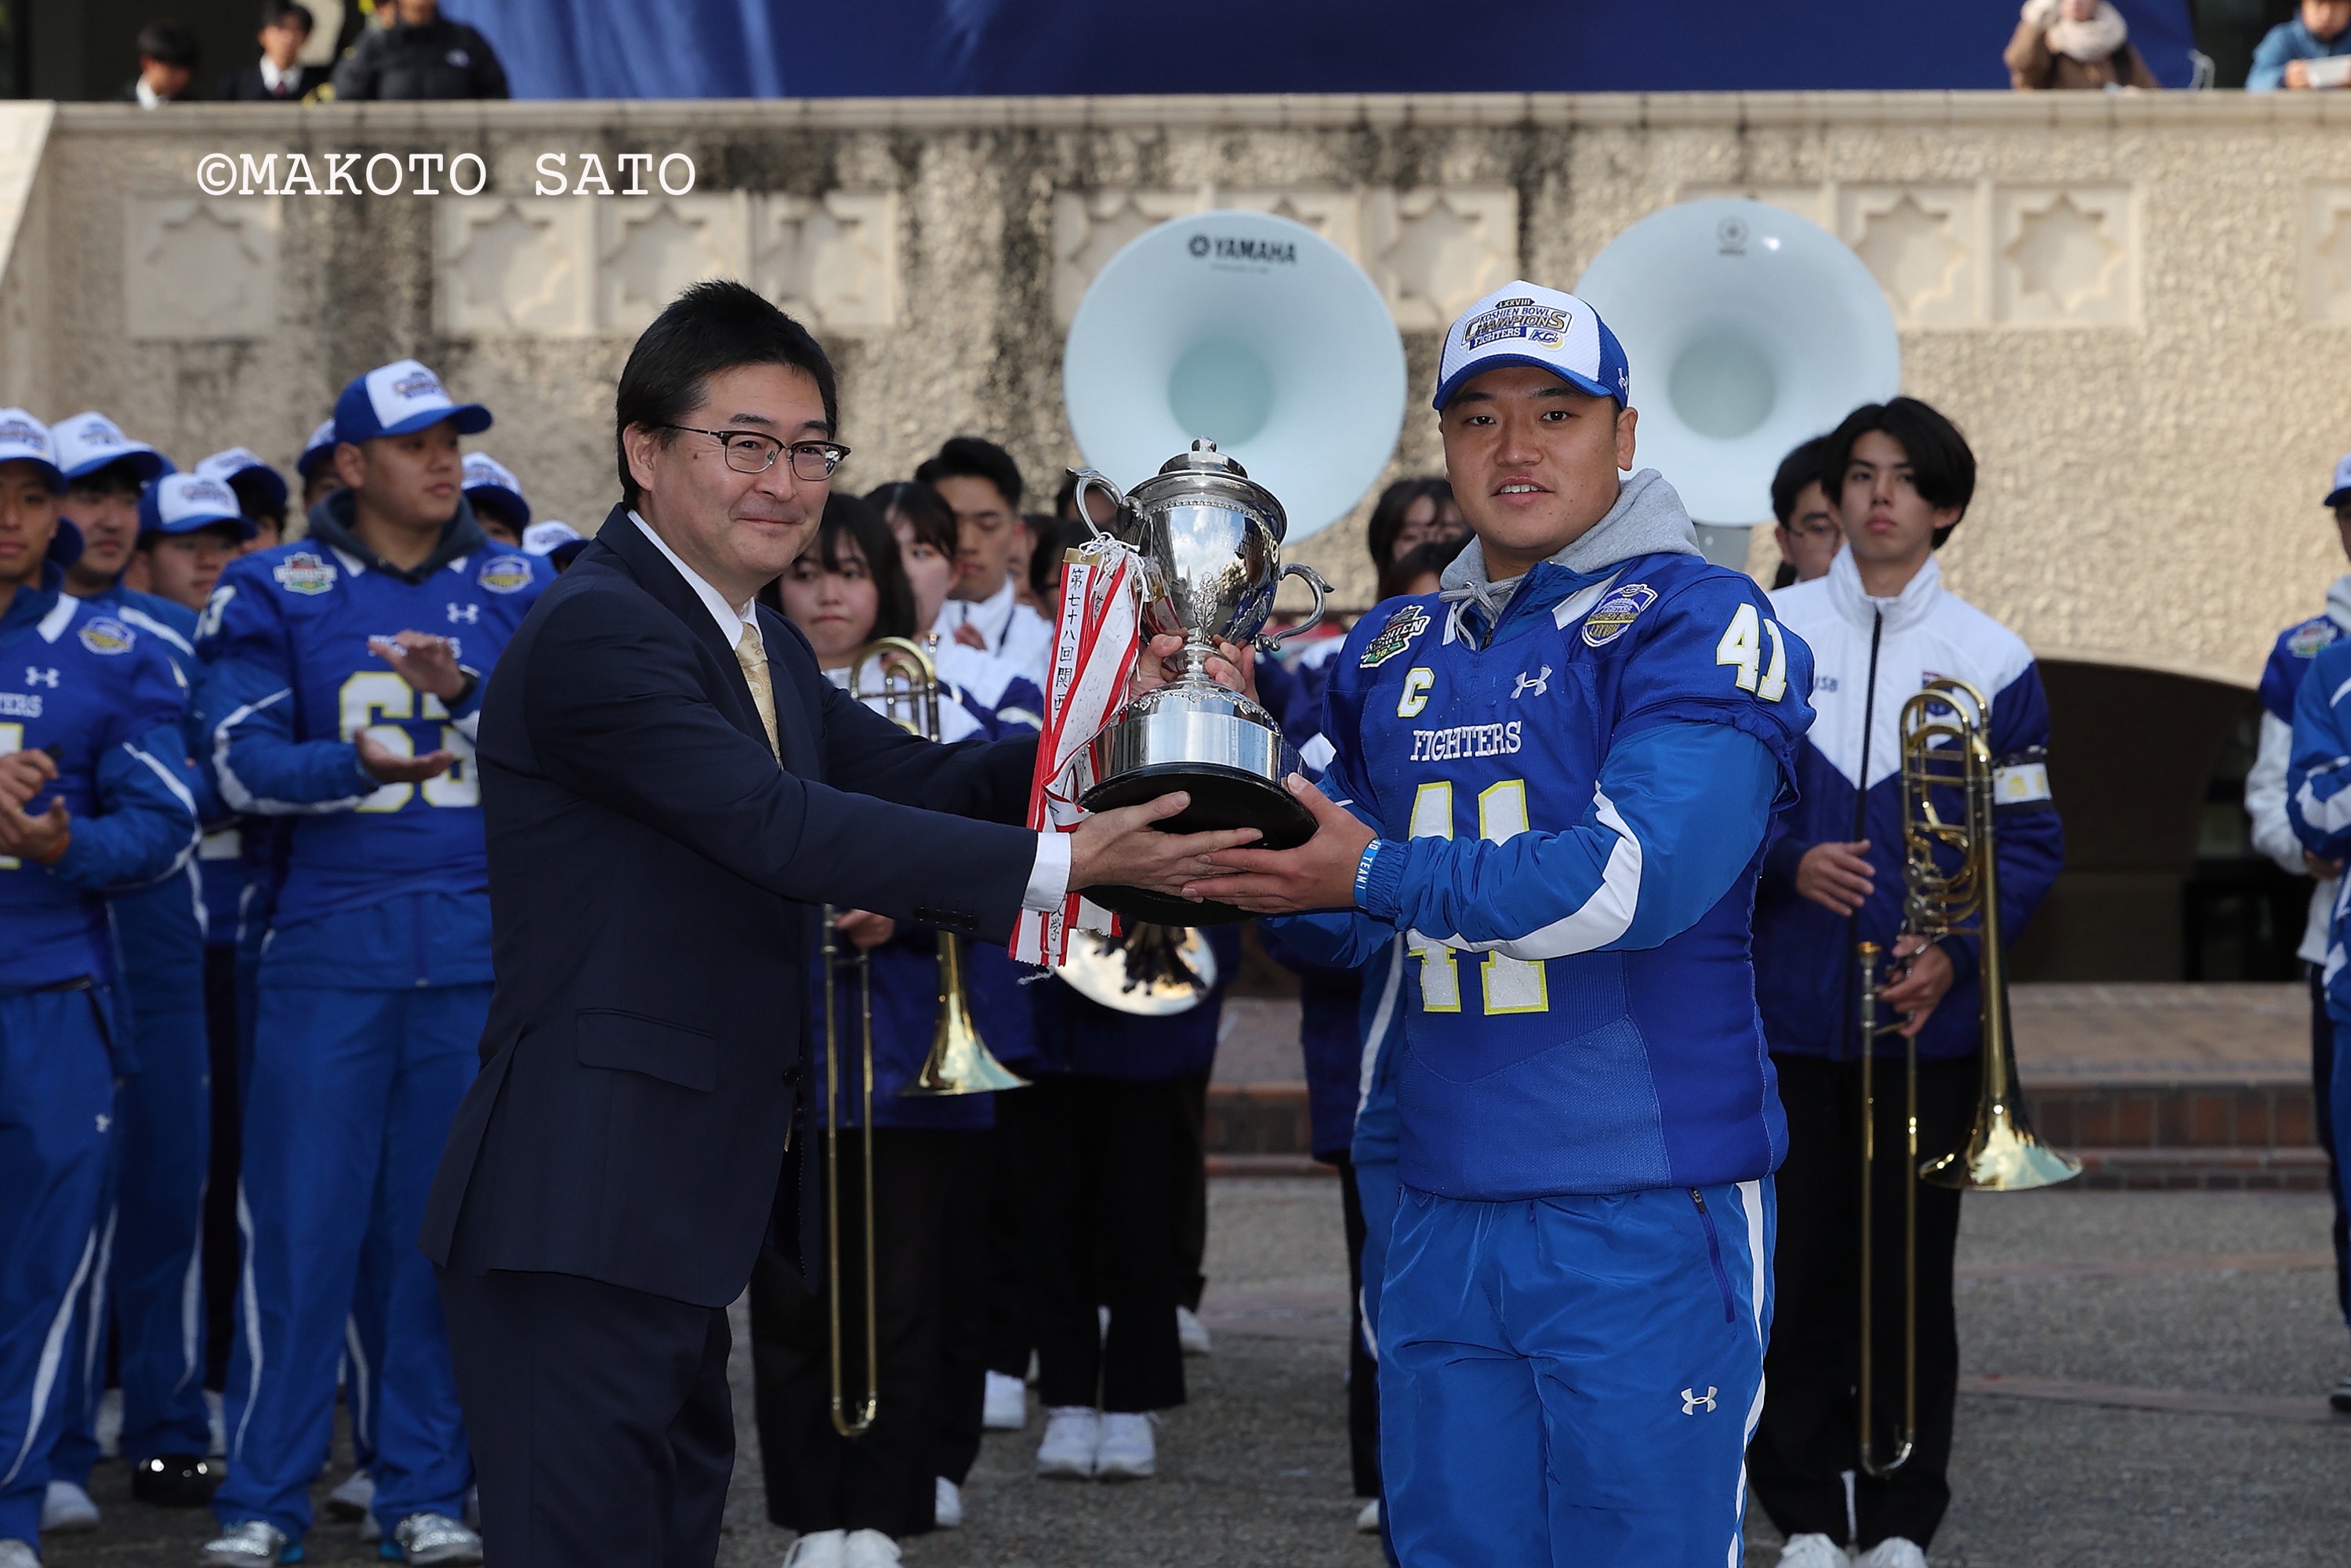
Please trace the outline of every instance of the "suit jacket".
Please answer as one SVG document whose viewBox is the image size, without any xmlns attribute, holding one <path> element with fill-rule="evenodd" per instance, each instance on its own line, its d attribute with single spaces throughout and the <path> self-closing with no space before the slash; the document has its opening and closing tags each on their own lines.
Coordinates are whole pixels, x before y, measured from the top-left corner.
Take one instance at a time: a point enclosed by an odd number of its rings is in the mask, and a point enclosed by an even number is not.
<svg viewBox="0 0 2351 1568">
<path fill-rule="evenodd" d="M 806 639 L 773 611 L 758 610 L 777 705 L 782 766 L 778 767 L 732 648 L 689 584 L 618 507 L 595 539 L 536 605 L 497 662 L 482 708 L 477 757 L 487 838 L 496 980 L 477 1080 L 458 1111 L 426 1209 L 422 1246 L 446 1267 L 564 1272 L 712 1308 L 741 1291 L 775 1213 L 781 1249 L 801 1255 L 814 1186 L 785 1170 L 820 904 L 859 907 L 1000 941 L 1010 933 L 1036 855 L 1036 836 L 1009 823 L 1024 817 L 1034 740 L 944 747 L 916 739 L 849 698 L 822 675 Z"/>
<path fill-rule="evenodd" d="M 287 95 L 282 99 L 269 93 L 257 61 L 247 65 L 239 71 L 222 76 L 215 96 L 217 101 L 298 102 L 309 91 L 324 84 L 329 79 L 329 68 L 322 66 L 298 65 L 292 74 Z"/>
</svg>

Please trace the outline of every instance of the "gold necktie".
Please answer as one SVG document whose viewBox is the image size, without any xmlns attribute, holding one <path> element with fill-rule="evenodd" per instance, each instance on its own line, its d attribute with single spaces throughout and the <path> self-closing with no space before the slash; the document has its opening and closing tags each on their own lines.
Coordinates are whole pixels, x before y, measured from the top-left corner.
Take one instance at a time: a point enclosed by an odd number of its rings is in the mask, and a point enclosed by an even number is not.
<svg viewBox="0 0 2351 1568">
<path fill-rule="evenodd" d="M 764 653 L 764 646 L 756 626 L 747 623 L 735 647 L 736 653 L 768 739 L 771 752 L 780 758 L 778 723 L 768 666 Z"/>
</svg>

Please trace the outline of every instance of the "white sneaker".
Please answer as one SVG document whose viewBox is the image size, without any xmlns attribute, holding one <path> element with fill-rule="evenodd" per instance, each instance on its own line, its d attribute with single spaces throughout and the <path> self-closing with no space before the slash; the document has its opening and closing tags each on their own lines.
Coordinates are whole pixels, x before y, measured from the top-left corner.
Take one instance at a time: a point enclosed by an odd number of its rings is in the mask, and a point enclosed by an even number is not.
<svg viewBox="0 0 2351 1568">
<path fill-rule="evenodd" d="M 0 1568 L 41 1568 L 39 1557 L 32 1543 L 17 1539 L 0 1540 Z"/>
<path fill-rule="evenodd" d="M 804 1534 L 795 1541 L 783 1561 L 782 1568 L 845 1568 L 846 1532 L 839 1529 Z"/>
<path fill-rule="evenodd" d="M 1101 1418 L 1101 1437 L 1096 1457 L 1095 1475 L 1104 1480 L 1146 1479 L 1155 1476 L 1155 1416 L 1145 1413 L 1104 1413 Z"/>
<path fill-rule="evenodd" d="M 430 1511 L 410 1514 L 399 1521 L 392 1536 L 404 1561 L 413 1568 L 443 1564 L 480 1564 L 483 1560 L 482 1538 L 456 1519 Z"/>
<path fill-rule="evenodd" d="M 1381 1502 L 1379 1498 L 1373 1498 L 1364 1503 L 1355 1521 L 1356 1531 L 1372 1534 L 1378 1534 L 1381 1523 Z"/>
<path fill-rule="evenodd" d="M 1780 1568 L 1847 1568 L 1848 1559 L 1845 1552 L 1825 1534 L 1817 1532 L 1804 1532 L 1789 1538 L 1782 1547 L 1779 1561 Z"/>
<path fill-rule="evenodd" d="M 867 1528 L 850 1532 L 846 1539 L 843 1563 L 845 1568 L 895 1568 L 902 1561 L 901 1548 L 893 1538 L 879 1531 Z"/>
<path fill-rule="evenodd" d="M 983 1425 L 987 1430 L 1020 1430 L 1026 1422 L 1025 1384 L 1019 1377 L 990 1371 L 986 1374 L 986 1384 Z"/>
<path fill-rule="evenodd" d="M 284 1532 L 263 1521 L 246 1521 L 227 1526 L 220 1536 L 205 1545 L 199 1568 L 265 1568 L 278 1563 L 290 1541 Z"/>
<path fill-rule="evenodd" d="M 45 1533 L 64 1533 L 94 1531 L 99 1526 L 101 1515 L 95 1503 L 82 1487 L 70 1481 L 52 1480 L 47 1483 L 40 1517 L 40 1530 Z"/>
<path fill-rule="evenodd" d="M 958 1485 L 946 1478 L 938 1476 L 935 1479 L 935 1527 L 944 1529 L 960 1528 L 965 1522 L 965 1512 Z"/>
<path fill-rule="evenodd" d="M 1855 1559 L 1856 1568 L 1928 1568 L 1928 1561 L 1922 1549 L 1911 1541 L 1899 1537 L 1888 1537 Z"/>
<path fill-rule="evenodd" d="M 1212 1354 L 1212 1343 L 1209 1333 L 1196 1314 L 1189 1308 L 1179 1305 L 1176 1309 L 1177 1333 L 1183 1354 L 1194 1356 L 1207 1356 Z"/>
<path fill-rule="evenodd" d="M 370 1471 L 363 1467 L 354 1469 L 346 1479 L 329 1492 L 326 1500 L 326 1511 L 332 1517 L 346 1520 L 360 1519 L 369 1515 L 372 1507 L 375 1490 Z"/>
<path fill-rule="evenodd" d="M 1101 1443 L 1102 1421 L 1098 1410 L 1083 1406 L 1063 1406 L 1048 1408 L 1046 1428 L 1036 1457 L 1036 1474 L 1040 1477 L 1090 1479 L 1095 1474 L 1097 1452 Z"/>
</svg>

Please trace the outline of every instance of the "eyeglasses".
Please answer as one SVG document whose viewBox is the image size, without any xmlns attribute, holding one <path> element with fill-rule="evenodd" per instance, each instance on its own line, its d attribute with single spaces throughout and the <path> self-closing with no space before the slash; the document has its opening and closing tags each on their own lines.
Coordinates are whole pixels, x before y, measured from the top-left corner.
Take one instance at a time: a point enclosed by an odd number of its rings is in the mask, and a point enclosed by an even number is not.
<svg viewBox="0 0 2351 1568">
<path fill-rule="evenodd" d="M 831 442 L 782 443 L 770 436 L 750 433 L 720 431 L 671 424 L 665 428 L 711 436 L 720 443 L 727 466 L 739 473 L 758 474 L 770 469 L 780 453 L 790 453 L 790 471 L 796 478 L 813 483 L 828 479 L 852 449 Z"/>
</svg>

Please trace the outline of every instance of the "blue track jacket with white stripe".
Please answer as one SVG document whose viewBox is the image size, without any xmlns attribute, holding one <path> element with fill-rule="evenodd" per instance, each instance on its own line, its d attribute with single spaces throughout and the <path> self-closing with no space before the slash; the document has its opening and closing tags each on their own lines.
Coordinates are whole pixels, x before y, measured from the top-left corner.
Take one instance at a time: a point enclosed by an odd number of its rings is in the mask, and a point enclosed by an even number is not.
<svg viewBox="0 0 2351 1568">
<path fill-rule="evenodd" d="M 0 752 L 55 747 L 60 776 L 26 807 L 35 816 L 61 798 L 71 815 L 71 841 L 64 856 L 51 867 L 0 858 L 0 992 L 21 991 L 87 978 L 103 986 L 116 975 L 104 891 L 155 882 L 187 865 L 198 842 L 195 803 L 186 778 L 182 725 L 189 693 L 156 638 L 128 623 L 108 604 L 64 596 L 60 569 L 50 565 L 39 587 L 19 586 L 0 622 Z"/>
<path fill-rule="evenodd" d="M 1356 625 L 1332 669 L 1323 730 L 1336 750 L 1326 786 L 1382 834 L 1358 877 L 1358 906 L 1407 936 L 1405 1045 L 1396 1065 L 1400 1177 L 1407 1186 L 1454 1199 L 1512 1199 L 1756 1180 L 1777 1167 L 1786 1131 L 1754 1001 L 1749 925 L 1768 816 L 1792 789 L 1793 752 L 1809 722 L 1810 651 L 1776 623 L 1753 581 L 1699 557 L 1679 499 L 1652 470 L 1630 479 L 1609 517 L 1521 579 L 1497 612 L 1476 543 L 1452 566 L 1440 596 L 1405 600 Z"/>
<path fill-rule="evenodd" d="M 1772 593 L 1773 612 L 1813 649 L 1815 723 L 1797 756 L 1801 802 L 1774 820 L 1755 916 L 1757 993 L 1773 1052 L 1844 1059 L 1856 1056 L 1855 946 L 1865 939 L 1890 950 L 1903 922 L 1903 848 L 1898 727 L 1904 703 L 1936 675 L 1962 678 L 1988 698 L 1991 710 L 1989 744 L 1995 769 L 1995 851 L 2002 936 L 2012 946 L 2062 869 L 2064 840 L 2047 779 L 2049 715 L 2036 664 L 2021 638 L 1942 587 L 1938 565 L 1931 557 L 1896 597 L 1868 597 L 1849 551 L 1840 551 L 1826 576 Z M 1978 944 L 1972 936 L 1956 936 L 1942 945 L 1954 967 L 1954 983 L 1917 1038 L 1922 1059 L 1959 1059 L 1981 1047 Z M 1855 917 L 1841 915 L 1794 891 L 1796 866 L 1816 842 L 1854 841 L 1858 813 L 1875 874 L 1872 892 Z M 1901 1054 L 1906 1042 L 1889 1034 L 1877 1042 L 1877 1055 Z"/>
<path fill-rule="evenodd" d="M 2287 779 L 2287 815 L 2299 839 L 2312 853 L 2332 860 L 2351 854 L 2351 640 L 2333 642 L 2317 653 L 2296 695 Z M 2322 968 L 2329 1014 L 2338 1022 L 2351 1022 L 2351 965 L 2346 965 L 2346 900 L 2342 889 L 2351 888 L 2351 877 L 2338 878 Z"/>
</svg>

